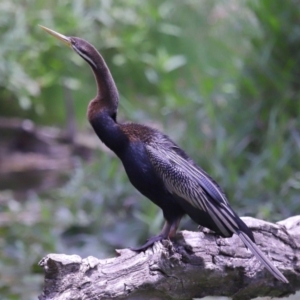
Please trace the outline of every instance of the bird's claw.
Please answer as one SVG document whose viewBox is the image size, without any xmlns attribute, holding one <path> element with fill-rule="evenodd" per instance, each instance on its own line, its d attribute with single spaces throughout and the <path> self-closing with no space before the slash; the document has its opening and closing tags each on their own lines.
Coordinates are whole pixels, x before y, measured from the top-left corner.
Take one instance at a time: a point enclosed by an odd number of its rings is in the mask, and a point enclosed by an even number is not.
<svg viewBox="0 0 300 300">
<path fill-rule="evenodd" d="M 141 252 L 145 251 L 150 247 L 156 242 L 166 239 L 166 237 L 159 235 L 157 236 L 156 236 L 149 238 L 145 244 L 139 247 L 135 248 L 130 247 L 129 249 L 136 252 Z"/>
</svg>

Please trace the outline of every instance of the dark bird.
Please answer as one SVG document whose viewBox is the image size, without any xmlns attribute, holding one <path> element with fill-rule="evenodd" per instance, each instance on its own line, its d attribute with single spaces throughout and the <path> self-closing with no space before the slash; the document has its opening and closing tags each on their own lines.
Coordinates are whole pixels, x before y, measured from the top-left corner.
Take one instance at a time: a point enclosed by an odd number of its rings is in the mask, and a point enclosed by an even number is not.
<svg viewBox="0 0 300 300">
<path fill-rule="evenodd" d="M 68 37 L 42 26 L 43 29 L 69 46 L 89 64 L 94 74 L 97 86 L 97 95 L 88 105 L 87 117 L 95 132 L 103 143 L 111 149 L 119 158 L 122 162 L 129 179 L 133 186 L 162 209 L 165 221 L 162 231 L 156 236 L 152 237 L 142 246 L 133 250 L 140 251 L 145 250 L 156 242 L 165 239 L 174 237 L 182 217 L 187 214 L 197 223 L 212 230 L 222 237 L 231 237 L 234 233 L 238 235 L 245 245 L 268 270 L 278 279 L 286 283 L 289 282 L 256 245 L 252 231 L 245 224 L 232 209 L 224 193 L 217 183 L 204 171 L 181 149 L 167 136 L 155 129 L 144 125 L 132 123 L 121 124 L 117 122 L 117 113 L 119 97 L 117 88 L 110 72 L 103 58 L 93 45 L 77 37 Z"/>
</svg>

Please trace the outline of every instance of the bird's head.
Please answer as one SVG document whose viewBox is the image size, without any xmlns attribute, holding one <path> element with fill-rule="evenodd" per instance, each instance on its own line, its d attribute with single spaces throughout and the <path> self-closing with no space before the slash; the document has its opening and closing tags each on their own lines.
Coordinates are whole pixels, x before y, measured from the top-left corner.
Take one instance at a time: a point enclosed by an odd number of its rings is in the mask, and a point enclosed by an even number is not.
<svg viewBox="0 0 300 300">
<path fill-rule="evenodd" d="M 96 98 L 91 101 L 88 111 L 88 118 L 92 120 L 99 111 L 104 110 L 108 111 L 111 116 L 115 119 L 117 111 L 118 105 L 118 98 L 119 100 L 118 92 L 113 79 L 107 66 L 104 60 L 100 54 L 93 45 L 86 41 L 80 38 L 76 37 L 69 37 L 61 34 L 55 31 L 40 25 L 41 28 L 65 44 L 70 47 L 89 64 L 92 68 L 96 80 L 98 91 Z"/>
<path fill-rule="evenodd" d="M 71 48 L 79 55 L 84 59 L 92 66 L 96 68 L 97 68 L 97 66 L 94 61 L 94 57 L 99 55 L 97 50 L 91 44 L 84 40 L 80 38 L 76 37 L 68 37 L 46 27 L 39 25 L 41 28 Z"/>
</svg>

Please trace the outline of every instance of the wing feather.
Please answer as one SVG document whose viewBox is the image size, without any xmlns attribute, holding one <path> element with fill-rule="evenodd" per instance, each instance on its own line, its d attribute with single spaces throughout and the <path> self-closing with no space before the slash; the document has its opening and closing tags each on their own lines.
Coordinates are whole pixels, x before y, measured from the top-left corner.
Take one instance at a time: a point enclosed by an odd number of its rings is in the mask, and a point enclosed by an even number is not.
<svg viewBox="0 0 300 300">
<path fill-rule="evenodd" d="M 221 190 L 205 172 L 195 166 L 192 161 L 185 158 L 172 149 L 159 148 L 152 145 L 147 145 L 146 147 L 150 160 L 156 171 L 163 180 L 169 192 L 173 193 L 189 202 L 194 207 L 206 212 L 212 219 L 220 231 L 225 236 L 229 236 L 239 228 L 237 217 L 231 208 L 225 196 Z"/>
</svg>

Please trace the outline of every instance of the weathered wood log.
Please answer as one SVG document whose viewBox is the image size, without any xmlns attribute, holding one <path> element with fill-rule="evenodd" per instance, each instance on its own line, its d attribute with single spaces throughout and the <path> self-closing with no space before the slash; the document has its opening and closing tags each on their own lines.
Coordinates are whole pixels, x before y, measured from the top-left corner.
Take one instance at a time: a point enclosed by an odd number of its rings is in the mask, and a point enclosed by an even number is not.
<svg viewBox="0 0 300 300">
<path fill-rule="evenodd" d="M 50 254 L 41 260 L 40 265 L 45 269 L 45 285 L 39 300 L 120 299 L 141 300 L 150 299 L 154 300 L 163 299 L 185 299 L 200 298 L 208 295 L 215 296 L 228 296 L 234 299 L 250 299 L 260 296 L 283 297 L 294 293 L 300 289 L 300 216 L 295 216 L 275 224 L 251 218 L 242 218 L 253 231 L 258 245 L 272 260 L 279 269 L 289 280 L 290 284 L 285 284 L 275 279 L 252 255 L 244 246 L 237 236 L 230 238 L 221 238 L 210 232 L 193 232 L 183 231 L 177 234 L 176 240 L 172 242 L 168 241 L 156 243 L 153 248 L 138 254 L 128 249 L 117 250 L 118 257 L 100 260 L 91 256 L 83 259 L 77 255 Z"/>
</svg>

